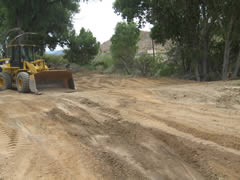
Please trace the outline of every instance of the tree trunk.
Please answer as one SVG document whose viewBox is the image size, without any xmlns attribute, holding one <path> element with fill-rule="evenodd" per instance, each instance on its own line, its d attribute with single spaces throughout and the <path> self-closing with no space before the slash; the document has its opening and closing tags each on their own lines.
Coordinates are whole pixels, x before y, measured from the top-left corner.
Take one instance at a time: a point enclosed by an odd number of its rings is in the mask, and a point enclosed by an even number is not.
<svg viewBox="0 0 240 180">
<path fill-rule="evenodd" d="M 129 68 L 128 70 L 128 65 L 127 64 L 124 60 L 124 58 L 121 58 L 121 60 L 128 75 L 130 75 L 131 74 Z"/>
<path fill-rule="evenodd" d="M 235 68 L 233 74 L 232 78 L 233 76 L 233 78 L 237 78 L 239 70 L 240 70 L 240 49 L 238 55 L 238 56 Z"/>
<path fill-rule="evenodd" d="M 225 42 L 224 58 L 222 73 L 222 80 L 227 80 L 227 76 L 229 65 L 229 60 L 231 48 L 231 41 L 230 39 L 226 39 Z"/>
<path fill-rule="evenodd" d="M 191 74 L 192 72 L 192 62 L 193 64 L 192 60 L 186 59 L 185 63 L 186 65 L 186 72 L 187 72 Z"/>
<path fill-rule="evenodd" d="M 222 71 L 222 80 L 227 80 L 227 76 L 229 65 L 229 61 L 231 48 L 232 36 L 233 27 L 235 19 L 234 16 L 232 16 L 228 27 L 227 30 L 225 38 L 225 42 L 224 59 Z"/>
<path fill-rule="evenodd" d="M 182 59 L 183 72 L 185 74 L 186 73 L 185 60 L 182 56 L 181 60 Z"/>
<path fill-rule="evenodd" d="M 153 56 L 155 59 L 155 44 L 153 38 L 152 40 L 152 44 Z"/>
<path fill-rule="evenodd" d="M 208 22 L 209 20 L 207 12 L 205 5 L 204 4 L 202 8 L 203 12 L 204 21 L 202 35 L 203 40 L 202 44 L 203 48 L 203 59 L 202 64 L 203 76 L 203 80 L 206 81 L 208 77 L 208 58 L 209 42 L 209 24 Z"/>
<path fill-rule="evenodd" d="M 199 64 L 198 61 L 195 67 L 195 73 L 196 79 L 197 81 L 201 81 L 199 70 Z"/>
<path fill-rule="evenodd" d="M 203 80 L 206 81 L 208 77 L 208 61 L 207 63 L 208 59 L 208 37 L 205 37 L 204 40 L 204 47 L 203 51 L 204 49 L 203 56 Z"/>
<path fill-rule="evenodd" d="M 20 9 L 18 7 L 16 10 L 16 17 L 17 15 L 16 20 L 17 27 L 22 28 L 23 28 L 23 23 L 21 17 L 21 13 L 22 13 Z"/>
<path fill-rule="evenodd" d="M 208 77 L 208 59 L 209 43 L 209 27 L 207 19 L 207 21 L 206 19 L 204 25 L 203 44 L 203 67 L 202 65 L 203 71 L 203 80 L 206 81 Z"/>
</svg>

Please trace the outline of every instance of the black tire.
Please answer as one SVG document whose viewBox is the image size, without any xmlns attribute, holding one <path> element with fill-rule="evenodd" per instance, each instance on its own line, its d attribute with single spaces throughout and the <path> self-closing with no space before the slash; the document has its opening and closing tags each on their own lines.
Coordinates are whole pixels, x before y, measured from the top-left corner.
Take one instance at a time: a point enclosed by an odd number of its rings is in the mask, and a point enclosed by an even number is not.
<svg viewBox="0 0 240 180">
<path fill-rule="evenodd" d="M 26 72 L 21 72 L 17 75 L 16 82 L 17 90 L 22 93 L 25 93 L 30 92 L 29 85 L 29 74 Z"/>
<path fill-rule="evenodd" d="M 8 73 L 4 72 L 0 72 L 0 91 L 4 90 L 9 89 L 12 87 L 12 79 L 10 75 Z"/>
</svg>

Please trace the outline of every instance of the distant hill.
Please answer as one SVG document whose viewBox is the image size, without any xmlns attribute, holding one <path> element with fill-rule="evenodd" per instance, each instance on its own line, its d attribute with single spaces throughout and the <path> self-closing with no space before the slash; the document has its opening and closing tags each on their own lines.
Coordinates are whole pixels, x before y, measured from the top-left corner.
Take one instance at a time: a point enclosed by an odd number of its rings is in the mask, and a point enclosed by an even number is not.
<svg viewBox="0 0 240 180">
<path fill-rule="evenodd" d="M 140 54 L 144 52 L 151 54 L 152 54 L 152 40 L 150 37 L 150 32 L 142 31 L 141 30 L 140 37 L 140 41 L 138 42 L 138 46 L 139 48 L 137 54 Z M 105 42 L 100 46 L 99 56 L 100 55 L 110 55 L 110 50 L 111 42 L 110 40 Z M 169 51 L 171 42 L 167 42 L 164 46 L 160 44 L 154 44 L 155 48 L 155 52 L 164 52 Z M 62 50 L 57 50 L 55 51 L 47 51 L 46 54 L 63 55 L 64 55 L 64 51 Z"/>
<path fill-rule="evenodd" d="M 46 54 L 58 55 L 61 56 L 59 55 L 64 55 L 64 51 L 62 50 L 57 50 L 55 51 L 47 51 Z"/>
<path fill-rule="evenodd" d="M 151 52 L 152 54 L 152 39 L 150 37 L 150 32 L 142 31 L 141 30 L 140 37 L 140 41 L 138 43 L 138 48 L 139 46 L 138 53 L 139 54 L 145 52 L 150 54 Z M 109 55 L 110 53 L 110 52 L 111 40 L 107 41 L 102 44 L 101 43 L 99 55 L 103 55 L 105 54 Z M 164 46 L 159 44 L 155 44 L 155 51 L 158 52 L 165 52 L 169 50 L 170 48 L 170 44 L 169 42 L 164 45 Z"/>
</svg>

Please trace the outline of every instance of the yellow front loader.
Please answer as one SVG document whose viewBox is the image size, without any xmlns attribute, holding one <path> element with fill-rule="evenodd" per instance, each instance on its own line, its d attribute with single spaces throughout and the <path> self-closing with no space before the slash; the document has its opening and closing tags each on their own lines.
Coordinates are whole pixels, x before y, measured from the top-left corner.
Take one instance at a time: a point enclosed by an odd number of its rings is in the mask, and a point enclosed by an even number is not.
<svg viewBox="0 0 240 180">
<path fill-rule="evenodd" d="M 44 59 L 35 59 L 35 50 L 36 46 L 28 44 L 15 43 L 8 45 L 4 44 L 3 49 L 4 58 L 0 60 L 0 91 L 12 88 L 13 84 L 15 84 L 18 91 L 22 93 L 32 92 L 38 94 L 40 89 L 47 88 L 62 88 L 75 89 L 72 73 L 70 71 L 62 70 L 51 70 L 45 63 Z M 27 33 L 23 33 L 17 36 L 16 40 L 17 39 L 25 35 Z"/>
</svg>

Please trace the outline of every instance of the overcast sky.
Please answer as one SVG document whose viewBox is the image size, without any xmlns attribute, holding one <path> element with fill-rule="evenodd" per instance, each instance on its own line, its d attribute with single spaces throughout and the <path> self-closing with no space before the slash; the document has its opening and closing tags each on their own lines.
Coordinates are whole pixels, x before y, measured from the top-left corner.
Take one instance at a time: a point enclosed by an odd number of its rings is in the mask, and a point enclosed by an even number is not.
<svg viewBox="0 0 240 180">
<path fill-rule="evenodd" d="M 81 3 L 80 6 L 80 13 L 75 15 L 73 21 L 76 32 L 79 33 L 79 32 L 82 26 L 83 27 L 90 30 L 97 39 L 99 41 L 102 43 L 110 39 L 114 32 L 114 29 L 117 23 L 123 21 L 121 17 L 116 15 L 112 7 L 114 0 L 101 0 L 103 1 L 95 0 L 91 0 L 87 3 Z M 150 27 L 148 24 L 144 29 L 149 31 Z"/>
<path fill-rule="evenodd" d="M 123 21 L 121 17 L 116 15 L 112 7 L 113 3 L 116 0 L 89 0 L 89 2 L 87 3 L 80 3 L 80 12 L 74 16 L 73 20 L 74 28 L 75 29 L 77 33 L 79 33 L 81 28 L 83 27 L 90 30 L 100 43 L 110 40 L 110 39 L 114 33 L 114 30 L 117 23 Z M 143 30 L 148 31 L 150 31 L 150 26 L 148 23 L 144 29 L 143 27 Z M 61 46 L 57 46 L 56 50 L 62 50 Z"/>
</svg>

